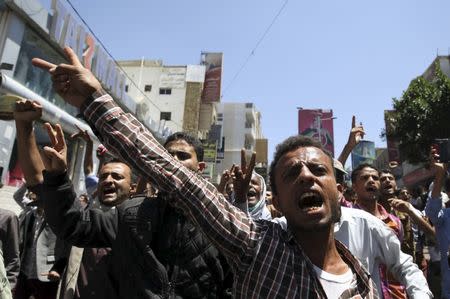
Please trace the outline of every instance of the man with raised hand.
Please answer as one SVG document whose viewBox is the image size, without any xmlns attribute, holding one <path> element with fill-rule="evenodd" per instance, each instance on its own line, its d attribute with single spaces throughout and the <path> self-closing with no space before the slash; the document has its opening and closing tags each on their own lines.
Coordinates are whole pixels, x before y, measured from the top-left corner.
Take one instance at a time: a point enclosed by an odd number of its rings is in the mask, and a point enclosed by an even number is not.
<svg viewBox="0 0 450 299">
<path fill-rule="evenodd" d="M 435 177 L 433 183 L 433 187 L 428 199 L 426 206 L 426 213 L 434 225 L 436 230 L 436 235 L 440 256 L 442 298 L 450 299 L 450 259 L 449 255 L 450 247 L 450 208 L 445 208 L 442 202 L 443 195 L 442 191 L 442 187 L 445 186 L 446 195 L 450 195 L 450 178 L 447 173 L 448 165 L 439 162 L 439 156 L 436 149 L 431 149 L 431 165 L 435 172 Z"/>
<path fill-rule="evenodd" d="M 233 295 L 237 298 L 353 298 L 357 296 L 364 298 L 378 298 L 370 277 L 360 264 L 341 243 L 334 240 L 333 226 L 339 219 L 338 195 L 331 157 L 327 155 L 320 145 L 310 139 L 299 136 L 288 139 L 279 146 L 271 167 L 271 178 L 275 204 L 286 216 L 289 228 L 286 232 L 281 226 L 268 221 L 254 220 L 228 203 L 215 187 L 200 176 L 186 167 L 165 150 L 148 130 L 131 115 L 124 113 L 102 89 L 100 84 L 90 72 L 83 67 L 72 50 L 64 48 L 71 64 L 57 66 L 39 59 L 33 59 L 34 65 L 46 69 L 52 74 L 55 89 L 70 103 L 80 108 L 86 119 L 99 133 L 106 146 L 143 174 L 148 176 L 156 186 L 167 194 L 167 202 L 184 212 L 187 217 L 196 224 L 226 257 L 232 268 L 235 276 Z M 59 198 L 46 204 L 48 220 L 60 227 L 62 235 L 69 236 L 73 232 L 69 228 L 74 219 L 68 212 L 68 207 L 58 202 L 65 198 Z M 132 254 L 141 255 L 147 244 L 144 236 L 141 247 L 136 245 Z M 164 283 L 168 278 L 154 277 L 157 281 L 149 279 L 146 284 Z M 148 227 L 144 224 L 137 227 L 137 232 Z M 61 207 L 51 211 L 54 205 Z M 89 237 L 92 231 L 88 231 L 85 236 Z M 145 260 L 152 263 L 156 260 Z M 132 230 L 128 234 L 137 233 Z M 52 174 L 57 177 L 62 174 Z M 155 267 L 159 264 L 149 264 Z"/>
<path fill-rule="evenodd" d="M 36 194 L 36 199 L 32 202 L 33 208 L 28 205 L 22 224 L 21 265 L 20 272 L 14 294 L 14 298 L 18 299 L 33 296 L 37 298 L 56 298 L 60 278 L 66 266 L 70 247 L 56 236 L 45 219 L 43 204 L 45 200 L 40 191 L 42 185 L 44 164 L 41 159 L 34 134 L 33 123 L 41 118 L 42 112 L 42 107 L 38 102 L 22 101 L 17 103 L 14 115 L 16 125 L 19 162 L 23 171 L 27 186 L 31 190 Z"/>
</svg>

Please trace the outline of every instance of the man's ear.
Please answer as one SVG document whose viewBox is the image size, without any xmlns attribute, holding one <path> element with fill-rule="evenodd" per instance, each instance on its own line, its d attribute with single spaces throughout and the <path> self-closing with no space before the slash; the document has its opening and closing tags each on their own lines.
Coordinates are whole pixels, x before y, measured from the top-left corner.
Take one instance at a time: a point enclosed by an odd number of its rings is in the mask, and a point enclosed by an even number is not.
<svg viewBox="0 0 450 299">
<path fill-rule="evenodd" d="M 134 195 L 136 193 L 137 185 L 136 183 L 132 183 L 131 185 L 130 183 L 130 193 L 129 191 L 130 196 Z"/>
<path fill-rule="evenodd" d="M 345 189 L 343 185 L 339 183 L 335 184 L 337 185 L 337 190 L 342 194 L 344 193 Z"/>
<path fill-rule="evenodd" d="M 281 211 L 279 204 L 278 195 L 276 194 L 272 191 L 272 204 L 275 208 L 276 210 Z"/>
<path fill-rule="evenodd" d="M 198 165 L 198 172 L 200 173 L 204 172 L 203 171 L 206 167 L 206 163 L 204 162 L 199 162 Z"/>
</svg>

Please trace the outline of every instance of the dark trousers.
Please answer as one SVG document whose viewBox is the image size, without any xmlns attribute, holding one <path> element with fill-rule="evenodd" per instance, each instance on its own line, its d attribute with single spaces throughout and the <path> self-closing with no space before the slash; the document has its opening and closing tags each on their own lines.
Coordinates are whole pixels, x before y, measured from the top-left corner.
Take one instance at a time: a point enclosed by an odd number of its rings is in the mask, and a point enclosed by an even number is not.
<svg viewBox="0 0 450 299">
<path fill-rule="evenodd" d="M 36 299 L 56 299 L 57 292 L 58 288 L 58 282 L 43 282 L 36 279 L 29 279 L 21 273 L 18 278 L 13 297 L 15 299 L 28 299 L 33 296 Z"/>
</svg>

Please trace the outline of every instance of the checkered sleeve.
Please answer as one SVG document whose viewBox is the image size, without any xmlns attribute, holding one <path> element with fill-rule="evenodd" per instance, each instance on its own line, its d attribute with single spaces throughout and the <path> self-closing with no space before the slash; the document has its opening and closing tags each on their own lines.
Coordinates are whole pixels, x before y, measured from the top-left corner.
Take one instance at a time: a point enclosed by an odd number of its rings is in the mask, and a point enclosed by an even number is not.
<svg viewBox="0 0 450 299">
<path fill-rule="evenodd" d="M 127 114 L 106 94 L 99 97 L 90 102 L 83 110 L 85 118 L 98 134 L 104 145 L 111 151 L 120 157 L 141 174 L 150 178 L 157 187 L 167 193 L 170 203 L 174 206 L 182 209 L 187 216 L 202 229 L 205 234 L 227 258 L 235 269 L 240 269 L 245 264 L 251 263 L 257 249 L 258 241 L 261 229 L 249 217 L 227 202 L 214 186 L 197 174 L 187 169 L 178 161 L 172 157 L 156 139 L 149 130 L 142 125 L 134 116 Z"/>
</svg>

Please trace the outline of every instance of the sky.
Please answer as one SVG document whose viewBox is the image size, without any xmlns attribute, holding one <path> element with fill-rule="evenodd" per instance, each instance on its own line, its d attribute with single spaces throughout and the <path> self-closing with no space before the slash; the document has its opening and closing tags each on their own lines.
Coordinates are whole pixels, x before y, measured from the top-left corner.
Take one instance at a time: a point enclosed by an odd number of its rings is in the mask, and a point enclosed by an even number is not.
<svg viewBox="0 0 450 299">
<path fill-rule="evenodd" d="M 371 1 L 343 0 L 288 1 L 284 0 L 229 0 L 225 1 L 203 0 L 126 1 L 98 0 L 94 1 L 70 0 L 73 5 L 116 60 L 135 59 L 162 59 L 165 65 L 199 64 L 201 51 L 224 52 L 222 88 L 222 102 L 253 102 L 261 113 L 263 133 L 269 140 L 269 161 L 276 145 L 289 136 L 297 133 L 297 107 L 332 109 L 336 118 L 334 122 L 335 152 L 337 157 L 347 141 L 353 115 L 363 124 L 366 132 L 365 140 L 374 141 L 377 147 L 387 147 L 380 136 L 384 123 L 384 110 L 392 108 L 392 98 L 401 96 L 411 80 L 423 73 L 437 55 L 448 55 L 450 50 L 450 1 L 386 0 Z M 255 47 L 283 5 L 286 5 L 256 49 Z M 235 80 L 233 79 L 250 54 L 250 58 Z"/>
</svg>

